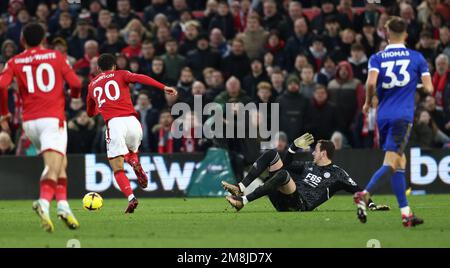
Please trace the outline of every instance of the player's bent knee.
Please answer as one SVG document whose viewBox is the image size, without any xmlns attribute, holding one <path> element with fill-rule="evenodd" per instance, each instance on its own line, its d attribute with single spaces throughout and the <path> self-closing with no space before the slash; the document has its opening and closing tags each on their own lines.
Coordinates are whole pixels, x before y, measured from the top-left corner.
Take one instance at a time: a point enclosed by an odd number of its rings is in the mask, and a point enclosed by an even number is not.
<svg viewBox="0 0 450 268">
<path fill-rule="evenodd" d="M 290 175 L 289 175 L 288 171 L 284 170 L 280 170 L 274 174 L 273 179 L 277 181 L 278 185 L 283 186 L 289 183 L 290 179 Z"/>
</svg>

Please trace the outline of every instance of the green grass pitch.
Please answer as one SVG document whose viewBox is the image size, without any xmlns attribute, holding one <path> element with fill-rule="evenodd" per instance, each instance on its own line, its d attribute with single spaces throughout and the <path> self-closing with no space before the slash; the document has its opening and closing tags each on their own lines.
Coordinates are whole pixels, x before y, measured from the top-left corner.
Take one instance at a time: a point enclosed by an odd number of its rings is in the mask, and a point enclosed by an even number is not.
<svg viewBox="0 0 450 268">
<path fill-rule="evenodd" d="M 382 247 L 450 247 L 450 195 L 431 195 L 410 197 L 410 204 L 416 213 L 425 219 L 425 224 L 413 229 L 406 229 L 401 226 L 399 213 L 393 196 L 378 196 L 374 198 L 376 202 L 390 205 L 392 209 L 387 212 L 369 212 L 367 224 L 362 224 L 356 219 L 355 210 L 351 196 L 336 196 L 313 212 L 302 213 L 298 212 L 280 213 L 275 212 L 267 198 L 256 200 L 237 214 L 226 202 L 224 198 L 200 198 L 140 199 L 140 205 L 133 215 L 122 214 L 127 203 L 125 199 L 105 199 L 103 208 L 98 212 L 85 211 L 81 205 L 81 200 L 70 200 L 73 209 L 82 227 L 78 231 L 69 230 L 56 218 L 54 207 L 52 217 L 55 224 L 55 233 L 49 234 L 40 229 L 38 218 L 31 209 L 31 201 L 0 201 L 0 247 L 66 247 L 68 239 L 78 239 L 82 247 L 249 247 L 257 248 L 284 247 L 366 247 L 368 239 L 378 239 Z"/>
</svg>

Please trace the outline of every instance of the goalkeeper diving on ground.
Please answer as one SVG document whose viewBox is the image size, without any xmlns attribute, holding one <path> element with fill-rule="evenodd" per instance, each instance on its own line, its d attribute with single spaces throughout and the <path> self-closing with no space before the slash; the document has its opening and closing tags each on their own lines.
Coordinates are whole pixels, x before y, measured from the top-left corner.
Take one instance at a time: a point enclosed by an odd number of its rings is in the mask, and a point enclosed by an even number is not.
<svg viewBox="0 0 450 268">
<path fill-rule="evenodd" d="M 308 150 L 314 142 L 314 138 L 311 134 L 307 133 L 295 140 L 283 157 L 275 149 L 264 152 L 251 167 L 247 175 L 242 181 L 235 185 L 222 181 L 223 188 L 232 194 L 226 197 L 227 201 L 238 211 L 251 202 L 262 197 L 267 195 L 277 211 L 312 211 L 323 203 L 330 199 L 336 192 L 343 190 L 353 194 L 361 189 L 345 170 L 334 164 L 332 161 L 335 149 L 334 144 L 328 140 L 319 140 L 316 145 L 312 153 L 313 157 L 313 162 L 294 161 L 294 156 L 298 150 Z M 245 189 L 268 168 L 269 175 L 262 185 L 258 187 L 251 193 L 244 195 Z M 382 205 L 376 205 L 372 200 L 368 200 L 367 206 L 372 210 L 389 210 L 389 207 Z"/>
</svg>

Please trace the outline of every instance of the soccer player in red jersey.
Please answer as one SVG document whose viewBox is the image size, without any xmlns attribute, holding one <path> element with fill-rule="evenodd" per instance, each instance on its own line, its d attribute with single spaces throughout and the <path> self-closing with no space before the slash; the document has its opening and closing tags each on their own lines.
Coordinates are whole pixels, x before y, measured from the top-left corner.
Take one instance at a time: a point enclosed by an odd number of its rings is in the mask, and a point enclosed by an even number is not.
<svg viewBox="0 0 450 268">
<path fill-rule="evenodd" d="M 0 77 L 0 93 L 1 123 L 10 117 L 7 106 L 7 90 L 15 76 L 23 104 L 23 128 L 25 133 L 42 155 L 45 165 L 40 182 L 40 198 L 33 203 L 33 208 L 40 218 L 42 227 L 49 232 L 53 231 L 54 227 L 49 214 L 49 206 L 54 197 L 57 201 L 57 216 L 64 221 L 69 228 L 74 229 L 78 228 L 79 224 L 72 212 L 67 201 L 67 176 L 66 172 L 67 160 L 66 156 L 67 138 L 67 130 L 65 118 L 65 101 L 64 80 L 69 84 L 71 97 L 79 99 L 81 92 L 81 82 L 67 62 L 66 57 L 56 50 L 45 49 L 43 45 L 45 41 L 45 29 L 37 23 L 30 23 L 23 28 L 21 40 L 26 49 L 8 61 Z"/>
<path fill-rule="evenodd" d="M 133 106 L 130 94 L 129 83 L 139 83 L 155 87 L 165 91 L 166 94 L 177 95 L 176 89 L 166 86 L 147 76 L 139 74 L 135 74 L 124 70 L 116 70 L 116 58 L 111 54 L 102 54 L 98 59 L 98 66 L 100 73 L 90 83 L 88 89 L 87 102 L 87 112 L 90 117 L 100 113 L 103 117 L 107 127 L 106 134 L 107 155 L 111 166 L 114 172 L 115 179 L 121 190 L 128 199 L 129 203 L 125 213 L 133 213 L 139 203 L 133 193 L 129 180 L 124 171 L 124 161 L 130 164 L 133 168 L 138 179 L 138 183 L 141 188 L 146 188 L 148 183 L 148 179 L 140 164 L 137 153 L 142 139 L 142 127 L 137 117 L 138 116 Z"/>
</svg>

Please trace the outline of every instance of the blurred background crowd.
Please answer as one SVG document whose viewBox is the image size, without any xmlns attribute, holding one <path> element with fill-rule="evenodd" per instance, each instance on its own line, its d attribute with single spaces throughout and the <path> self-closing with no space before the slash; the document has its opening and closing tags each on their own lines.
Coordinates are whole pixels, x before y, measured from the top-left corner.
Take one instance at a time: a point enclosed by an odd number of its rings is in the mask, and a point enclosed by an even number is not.
<svg viewBox="0 0 450 268">
<path fill-rule="evenodd" d="M 63 52 L 84 83 L 83 99 L 68 99 L 66 111 L 69 137 L 68 153 L 105 153 L 104 122 L 99 118 L 89 118 L 85 110 L 85 96 L 89 81 L 97 75 L 96 60 L 100 53 L 112 53 L 117 55 L 117 68 L 148 75 L 179 90 L 177 97 L 168 96 L 156 89 L 137 84 L 131 88 L 134 103 L 145 131 L 141 151 L 162 153 L 203 151 L 212 145 L 227 148 L 235 161 L 252 162 L 260 150 L 259 139 L 235 139 L 209 140 L 189 138 L 175 139 L 169 134 L 174 118 L 169 109 L 179 101 L 193 105 L 194 95 L 202 96 L 203 106 L 209 103 L 279 103 L 280 110 L 278 144 L 280 150 L 304 131 L 310 132 L 318 139 L 332 139 L 338 148 L 379 148 L 376 121 L 376 100 L 368 115 L 360 113 L 365 97 L 364 85 L 368 70 L 368 57 L 386 47 L 384 24 L 390 15 L 401 16 L 408 24 L 407 46 L 420 51 L 428 61 L 435 91 L 431 96 L 417 90 L 415 123 L 412 131 L 410 145 L 425 148 L 447 147 L 450 141 L 450 86 L 449 71 L 450 43 L 449 36 L 450 0 L 382 0 L 380 5 L 362 0 L 227 0 L 81 0 L 81 4 L 66 0 L 5 0 L 0 2 L 0 41 L 1 45 L 0 71 L 9 59 L 23 50 L 20 40 L 21 27 L 31 21 L 37 21 L 47 29 L 47 46 Z M 21 129 L 21 103 L 15 84 L 8 91 L 10 112 L 13 116 L 0 133 L 0 154 L 23 155 L 35 155 L 36 151 Z"/>
</svg>

